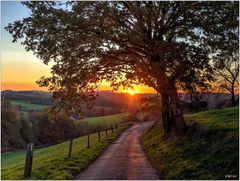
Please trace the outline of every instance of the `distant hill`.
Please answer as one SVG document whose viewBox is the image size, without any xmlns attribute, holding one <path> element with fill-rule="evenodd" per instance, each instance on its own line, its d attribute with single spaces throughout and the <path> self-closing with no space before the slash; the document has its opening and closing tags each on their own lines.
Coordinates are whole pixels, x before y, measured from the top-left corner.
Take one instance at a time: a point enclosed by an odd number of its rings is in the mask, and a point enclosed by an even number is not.
<svg viewBox="0 0 240 181">
<path fill-rule="evenodd" d="M 87 117 L 92 116 L 102 116 L 119 113 L 125 112 L 129 110 L 130 109 L 138 107 L 138 95 L 132 96 L 126 93 L 118 93 L 110 91 L 98 91 L 100 92 L 96 92 L 98 96 L 96 98 L 95 105 L 93 110 L 87 110 L 86 108 L 85 112 Z M 52 95 L 51 93 L 42 91 L 16 91 L 8 90 L 4 91 L 1 91 L 1 94 L 2 98 L 5 98 L 10 100 L 16 104 L 13 105 L 17 106 L 19 102 L 19 106 L 25 109 L 21 111 L 32 110 L 41 110 L 39 109 L 34 109 L 39 105 L 50 106 L 51 102 L 50 99 Z M 32 104 L 36 105 L 34 106 L 30 105 Z M 27 104 L 31 106 L 26 106 Z"/>
<path fill-rule="evenodd" d="M 4 98 L 12 100 L 19 100 L 28 101 L 33 104 L 48 105 L 50 105 L 50 98 L 52 95 L 51 93 L 43 91 L 20 91 L 4 90 L 6 91 L 1 91 L 1 95 L 3 99 Z"/>
<path fill-rule="evenodd" d="M 98 95 L 95 102 L 96 106 L 100 106 L 112 108 L 116 107 L 119 108 L 125 108 L 129 106 L 129 100 L 132 104 L 136 102 L 139 98 L 151 95 L 154 95 L 152 94 L 137 94 L 134 96 L 132 96 L 126 93 L 120 93 L 109 91 L 99 91 L 95 93 Z M 6 98 L 12 100 L 20 100 L 29 101 L 34 104 L 37 104 L 50 105 L 50 99 L 52 95 L 52 93 L 41 91 L 20 91 L 4 90 L 6 91 L 1 91 L 2 98 Z"/>
<path fill-rule="evenodd" d="M 139 100 L 144 97 L 150 96 L 154 96 L 157 94 L 136 94 L 132 96 L 126 93 L 121 93 L 109 91 L 99 91 L 95 93 L 98 95 L 95 102 L 95 110 L 86 110 L 88 116 L 101 116 L 109 114 L 113 114 L 126 111 L 132 109 L 139 107 Z M 33 104 L 46 105 L 51 105 L 50 99 L 52 95 L 51 93 L 42 91 L 18 91 L 6 90 L 1 92 L 1 96 L 8 99 L 13 100 L 20 100 L 27 101 Z M 223 94 L 215 93 L 204 93 L 202 100 L 208 102 L 208 108 L 212 108 L 216 107 L 219 102 L 227 101 L 231 98 L 231 94 L 221 93 Z M 185 93 L 179 93 L 180 99 L 186 102 L 191 102 L 189 94 Z"/>
</svg>

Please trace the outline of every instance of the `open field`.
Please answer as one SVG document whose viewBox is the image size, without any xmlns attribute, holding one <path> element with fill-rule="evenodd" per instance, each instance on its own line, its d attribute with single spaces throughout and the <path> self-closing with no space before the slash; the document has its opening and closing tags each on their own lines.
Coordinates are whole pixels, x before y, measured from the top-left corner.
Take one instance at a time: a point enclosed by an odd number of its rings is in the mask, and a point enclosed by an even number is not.
<svg viewBox="0 0 240 181">
<path fill-rule="evenodd" d="M 162 139 L 163 133 L 162 128 L 158 125 L 153 126 L 147 130 L 146 129 L 142 139 L 146 152 L 152 163 L 157 169 L 159 174 L 162 179 L 216 179 L 216 180 L 229 178 L 229 174 L 234 180 L 239 178 L 238 166 L 239 160 L 239 128 L 238 123 L 239 107 L 234 107 L 225 109 L 208 111 L 194 114 L 185 115 L 185 118 L 189 126 L 188 132 L 186 136 L 179 138 L 171 138 L 167 140 Z"/>
<path fill-rule="evenodd" d="M 48 107 L 48 105 L 33 104 L 28 101 L 18 100 L 12 100 L 10 101 L 13 106 L 21 106 L 21 110 L 27 111 L 30 110 L 42 110 Z"/>
<path fill-rule="evenodd" d="M 123 127 L 112 133 L 108 132 L 108 137 L 106 137 L 104 132 L 101 132 L 101 142 L 98 142 L 97 134 L 90 135 L 90 148 L 87 148 L 87 135 L 76 139 L 73 142 L 72 159 L 70 160 L 67 159 L 68 149 L 69 142 L 65 142 L 54 146 L 34 150 L 33 164 L 32 177 L 29 179 L 50 179 L 54 180 L 63 179 L 73 179 L 74 175 L 78 173 L 83 169 L 87 167 L 96 157 L 102 153 L 102 151 L 127 127 Z M 1 171 L 1 179 L 9 179 L 14 180 L 19 179 L 23 179 L 25 156 L 25 151 L 19 151 L 17 152 L 11 152 L 2 154 Z"/>
<path fill-rule="evenodd" d="M 119 114 L 110 115 L 104 116 L 94 117 L 90 117 L 86 118 L 76 121 L 76 123 L 83 122 L 88 123 L 90 125 L 109 125 L 114 124 L 119 122 L 125 117 L 129 114 L 127 113 L 121 113 Z"/>
</svg>

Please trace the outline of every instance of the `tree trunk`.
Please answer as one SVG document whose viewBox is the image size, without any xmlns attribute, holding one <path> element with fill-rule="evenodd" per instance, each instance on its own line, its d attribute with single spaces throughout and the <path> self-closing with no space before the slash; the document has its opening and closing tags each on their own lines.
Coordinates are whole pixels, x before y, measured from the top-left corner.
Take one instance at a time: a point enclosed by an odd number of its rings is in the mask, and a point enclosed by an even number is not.
<svg viewBox="0 0 240 181">
<path fill-rule="evenodd" d="M 155 76 L 157 80 L 157 85 L 156 89 L 161 95 L 162 104 L 161 108 L 162 116 L 162 120 L 164 129 L 165 137 L 167 137 L 173 134 L 182 135 L 187 131 L 187 126 L 184 119 L 182 112 L 179 106 L 179 99 L 176 87 L 174 82 L 170 80 L 168 76 L 166 74 L 163 67 L 161 67 L 161 64 L 157 63 L 153 63 L 152 66 L 152 72 Z"/>
<path fill-rule="evenodd" d="M 233 108 L 235 105 L 235 96 L 233 92 L 231 94 L 231 104 Z"/>
<path fill-rule="evenodd" d="M 171 88 L 173 89 L 169 89 L 161 90 L 160 92 L 162 99 L 162 119 L 164 128 L 165 136 L 169 136 L 172 134 L 182 135 L 186 132 L 187 128 L 182 112 L 179 106 L 179 99 L 176 88 Z"/>
<path fill-rule="evenodd" d="M 179 105 L 179 97 L 176 89 L 175 87 L 168 91 L 168 95 L 170 98 L 171 99 L 170 104 L 172 118 L 175 126 L 175 132 L 179 134 L 184 134 L 186 132 L 187 128 L 187 126 L 184 119 L 182 111 Z"/>
<path fill-rule="evenodd" d="M 233 83 L 231 90 L 231 101 L 232 105 L 231 103 L 232 107 L 234 107 L 236 102 L 235 101 L 234 87 L 234 85 Z"/>
<path fill-rule="evenodd" d="M 169 106 L 168 95 L 163 91 L 161 91 L 160 94 L 161 94 L 162 106 L 161 110 L 162 114 L 162 121 L 164 130 L 164 134 L 165 136 L 169 136 L 173 131 L 175 126 L 174 125 L 173 119 L 171 119 L 170 104 Z"/>
<path fill-rule="evenodd" d="M 239 103 L 239 96 L 238 95 L 236 102 L 235 100 L 235 105 L 236 107 Z"/>
</svg>

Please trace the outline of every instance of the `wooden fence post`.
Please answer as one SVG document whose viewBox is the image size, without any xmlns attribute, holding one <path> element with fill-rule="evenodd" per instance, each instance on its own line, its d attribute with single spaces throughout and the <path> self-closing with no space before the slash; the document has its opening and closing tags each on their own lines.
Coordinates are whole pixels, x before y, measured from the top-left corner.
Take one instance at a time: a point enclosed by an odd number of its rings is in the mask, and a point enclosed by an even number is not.
<svg viewBox="0 0 240 181">
<path fill-rule="evenodd" d="M 117 131 L 118 127 L 117 123 L 116 122 L 115 127 Z"/>
<path fill-rule="evenodd" d="M 33 152 L 34 143 L 31 143 L 27 144 L 26 158 L 25 163 L 24 178 L 29 178 L 31 175 L 32 168 Z"/>
<path fill-rule="evenodd" d="M 90 146 L 90 137 L 89 139 L 90 136 L 88 132 L 87 138 L 88 142 L 87 141 L 87 145 L 88 143 L 87 148 L 91 147 Z"/>
<path fill-rule="evenodd" d="M 68 159 L 71 159 L 72 155 L 72 151 L 73 139 L 71 139 L 69 143 L 69 150 L 68 155 Z"/>
<path fill-rule="evenodd" d="M 98 140 L 100 143 L 100 131 L 98 129 Z"/>
<path fill-rule="evenodd" d="M 168 100 L 168 107 L 169 111 L 168 109 L 169 113 L 169 117 L 172 118 L 171 109 L 171 97 L 169 95 Z"/>
<path fill-rule="evenodd" d="M 111 130 L 113 134 L 113 125 L 111 125 Z"/>
<path fill-rule="evenodd" d="M 107 129 L 105 129 L 105 132 L 107 138 L 108 136 Z"/>
</svg>

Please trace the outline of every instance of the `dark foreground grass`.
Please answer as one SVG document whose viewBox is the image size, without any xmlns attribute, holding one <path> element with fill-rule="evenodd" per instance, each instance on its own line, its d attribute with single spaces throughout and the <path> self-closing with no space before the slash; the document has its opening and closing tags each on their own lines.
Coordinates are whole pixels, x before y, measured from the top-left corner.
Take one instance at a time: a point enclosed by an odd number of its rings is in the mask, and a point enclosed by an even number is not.
<svg viewBox="0 0 240 181">
<path fill-rule="evenodd" d="M 102 152 L 121 132 L 127 128 L 127 126 L 124 126 L 119 129 L 113 133 L 108 132 L 108 137 L 106 137 L 104 132 L 101 132 L 101 142 L 98 142 L 97 134 L 90 135 L 90 148 L 87 148 L 87 138 L 86 136 L 73 140 L 72 160 L 67 159 L 68 149 L 69 142 L 65 142 L 57 145 L 45 148 L 39 149 L 34 150 L 32 177 L 29 179 L 46 179 L 50 180 L 69 179 L 73 179 L 75 175 L 85 168 L 95 159 L 99 156 Z M 1 171 L 1 179 L 14 180 L 23 179 L 24 166 L 25 158 L 25 151 L 21 151 L 17 152 L 6 153 L 2 154 Z"/>
<path fill-rule="evenodd" d="M 238 114 L 239 107 L 235 107 L 222 110 L 216 110 L 198 113 L 184 116 L 189 126 L 188 132 L 186 136 L 179 138 L 174 138 L 166 140 L 162 140 L 163 133 L 162 129 L 159 125 L 155 125 L 146 130 L 142 138 L 145 150 L 151 162 L 158 172 L 161 179 L 212 179 L 216 180 L 223 179 L 239 179 L 239 128 L 238 124 L 239 112 Z"/>
</svg>

